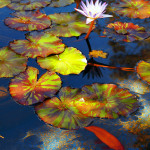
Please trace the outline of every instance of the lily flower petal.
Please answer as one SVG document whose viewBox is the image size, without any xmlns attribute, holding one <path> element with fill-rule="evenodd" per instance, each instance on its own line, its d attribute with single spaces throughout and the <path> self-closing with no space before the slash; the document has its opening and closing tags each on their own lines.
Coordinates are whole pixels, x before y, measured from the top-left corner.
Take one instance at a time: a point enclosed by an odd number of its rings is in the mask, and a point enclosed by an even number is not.
<svg viewBox="0 0 150 150">
<path fill-rule="evenodd" d="M 95 19 L 89 18 L 86 19 L 86 24 L 88 24 L 94 20 Z"/>
<path fill-rule="evenodd" d="M 102 14 L 101 17 L 103 18 L 110 17 L 114 17 L 112 15 L 104 14 Z"/>
<path fill-rule="evenodd" d="M 105 10 L 108 4 L 105 2 L 104 3 L 100 2 L 98 1 L 100 0 L 96 0 L 94 4 L 93 0 L 90 1 L 90 2 L 87 0 L 86 1 L 86 6 L 84 2 L 81 2 L 81 9 L 83 10 L 77 9 L 75 7 L 75 10 L 87 17 L 86 23 L 88 23 L 98 18 L 113 17 L 112 15 L 104 14 L 105 12 Z"/>
</svg>

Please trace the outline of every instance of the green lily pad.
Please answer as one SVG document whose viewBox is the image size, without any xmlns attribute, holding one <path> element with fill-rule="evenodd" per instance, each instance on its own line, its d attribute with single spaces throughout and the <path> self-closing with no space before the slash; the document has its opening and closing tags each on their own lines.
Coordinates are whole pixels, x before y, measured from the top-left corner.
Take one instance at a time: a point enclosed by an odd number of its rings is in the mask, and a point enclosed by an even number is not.
<svg viewBox="0 0 150 150">
<path fill-rule="evenodd" d="M 24 56 L 28 56 L 29 57 L 34 58 L 38 56 L 45 57 L 51 54 L 58 54 L 63 52 L 64 50 L 65 45 L 63 44 L 61 39 L 57 38 L 56 36 L 49 33 L 37 32 L 39 31 L 34 31 L 29 34 L 26 34 L 26 39 L 28 40 L 15 40 L 12 42 L 10 44 L 11 49 L 15 51 L 15 52 Z"/>
<path fill-rule="evenodd" d="M 144 61 L 140 61 L 136 67 L 136 70 L 141 79 L 145 81 L 149 84 L 150 84 L 150 63 Z"/>
<path fill-rule="evenodd" d="M 11 28 L 21 31 L 29 31 L 38 30 L 42 30 L 46 28 L 50 27 L 51 24 L 50 19 L 49 17 L 42 13 L 38 11 L 20 11 L 18 12 L 12 13 L 12 15 L 16 17 L 13 18 L 9 17 L 4 20 L 4 23 L 10 27 Z"/>
<path fill-rule="evenodd" d="M 26 69 L 26 67 L 28 59 L 25 57 L 19 55 L 10 50 L 8 47 L 4 47 L 0 49 L 0 77 L 13 77 L 13 76 L 18 74 Z"/>
<path fill-rule="evenodd" d="M 61 80 L 59 76 L 56 73 L 52 72 L 47 72 L 40 77 L 38 81 L 37 80 L 38 69 L 37 69 L 33 67 L 28 67 L 28 68 L 25 72 L 21 73 L 11 80 L 11 82 L 9 86 L 9 90 L 11 95 L 15 101 L 23 105 L 31 105 L 40 102 L 42 102 L 45 98 L 54 96 L 55 93 L 60 89 L 61 85 Z"/>
<path fill-rule="evenodd" d="M 44 7 L 46 7 L 49 3 L 50 5 L 51 0 L 20 0 L 22 1 L 13 2 L 8 5 L 8 8 L 19 11 L 26 10 L 31 10 L 38 9 Z"/>
<path fill-rule="evenodd" d="M 95 84 L 84 86 L 82 89 L 82 99 L 78 100 L 79 101 L 74 101 L 74 104 L 80 112 L 86 116 L 94 117 L 107 118 L 118 118 L 119 114 L 120 115 L 126 116 L 134 111 L 138 108 L 138 102 L 136 96 L 132 94 L 126 89 L 118 88 L 116 85 L 112 84 L 103 84 L 93 83 Z"/>
<path fill-rule="evenodd" d="M 10 3 L 11 3 L 11 0 L 0 0 L 0 8 L 2 8 L 6 6 Z"/>
<path fill-rule="evenodd" d="M 86 18 L 82 15 L 78 14 L 80 13 L 73 12 L 71 13 L 59 13 L 59 14 L 57 13 L 49 15 L 49 16 L 52 20 L 53 27 L 49 29 L 45 30 L 45 32 L 48 32 L 53 34 L 57 36 L 64 37 L 80 36 L 83 33 L 87 33 L 89 29 L 90 26 L 86 24 Z M 95 27 L 94 25 L 93 30 Z"/>
<path fill-rule="evenodd" d="M 62 0 L 52 0 L 51 5 L 50 3 L 50 7 L 63 7 L 71 4 L 74 3 L 74 0 L 64 0 L 66 1 Z"/>
<path fill-rule="evenodd" d="M 59 99 L 56 97 L 51 98 L 53 99 L 49 99 L 40 104 L 35 106 L 35 110 L 37 114 L 41 119 L 42 120 L 47 123 L 59 128 L 72 129 L 77 129 L 89 125 L 93 119 L 89 117 L 86 117 L 79 112 L 77 108 L 72 105 L 73 104 L 72 102 L 75 97 L 79 92 L 81 90 L 77 89 L 72 89 L 68 87 L 63 87 L 65 88 L 61 88 L 59 95 L 60 99 Z"/>
<path fill-rule="evenodd" d="M 57 72 L 63 75 L 74 74 L 78 74 L 83 70 L 84 70 L 87 64 L 87 61 L 84 55 L 82 55 L 80 51 L 75 48 L 71 47 L 67 47 L 64 52 L 58 55 L 48 56 L 50 57 L 42 58 L 38 57 L 37 60 L 38 63 L 42 68 L 47 69 L 51 71 Z"/>
</svg>

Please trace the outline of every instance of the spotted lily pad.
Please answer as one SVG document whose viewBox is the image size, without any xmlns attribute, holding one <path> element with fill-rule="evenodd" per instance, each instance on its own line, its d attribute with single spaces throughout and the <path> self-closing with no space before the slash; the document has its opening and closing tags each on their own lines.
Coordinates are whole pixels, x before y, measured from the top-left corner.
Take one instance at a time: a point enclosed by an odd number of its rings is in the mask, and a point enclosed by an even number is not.
<svg viewBox="0 0 150 150">
<path fill-rule="evenodd" d="M 38 69 L 37 69 L 33 67 L 28 67 L 28 68 L 25 72 L 21 73 L 11 80 L 11 82 L 9 86 L 10 93 L 12 97 L 13 97 L 15 101 L 23 105 L 31 105 L 40 102 L 42 102 L 45 98 L 54 96 L 55 93 L 60 89 L 61 85 L 61 80 L 59 76 L 53 72 L 47 72 L 41 76 L 39 80 L 37 82 L 37 79 Z"/>
<path fill-rule="evenodd" d="M 50 3 L 50 7 L 63 7 L 71 4 L 74 3 L 74 0 L 64 0 L 66 1 L 62 0 L 52 0 L 51 5 Z"/>
<path fill-rule="evenodd" d="M 48 29 L 44 32 L 48 32 L 53 34 L 57 36 L 64 37 L 80 36 L 83 33 L 87 33 L 89 29 L 89 25 L 86 24 L 86 18 L 81 15 L 77 14 L 79 13 L 74 12 L 72 13 L 59 13 L 59 14 L 57 13 L 49 15 L 49 16 L 52 20 L 53 27 L 49 29 Z M 94 29 L 95 25 L 93 28 Z"/>
<path fill-rule="evenodd" d="M 141 18 L 139 19 L 149 18 L 150 16 L 150 2 L 145 0 L 122 0 L 119 2 L 118 0 L 116 4 L 114 4 L 116 3 L 112 4 L 112 8 L 114 11 L 115 12 L 121 15 L 126 16 L 132 18 Z"/>
<path fill-rule="evenodd" d="M 80 112 L 86 116 L 96 117 L 105 118 L 116 118 L 120 115 L 126 116 L 137 109 L 138 107 L 138 102 L 136 96 L 131 94 L 127 89 L 118 88 L 116 85 L 112 84 L 101 84 L 95 83 L 91 85 L 87 85 L 82 88 L 82 99 L 77 100 L 79 101 L 74 101 L 74 105 L 80 110 Z"/>
<path fill-rule="evenodd" d="M 20 12 L 16 12 L 11 15 L 16 16 L 13 18 L 9 17 L 4 20 L 5 24 L 9 26 L 11 28 L 21 31 L 26 31 L 41 30 L 47 28 L 51 25 L 50 20 L 50 18 L 44 14 L 38 11 L 32 12 L 34 11 L 18 11 Z"/>
<path fill-rule="evenodd" d="M 27 59 L 28 58 L 19 55 L 10 50 L 8 47 L 4 47 L 0 49 L 0 77 L 13 77 L 13 76 L 18 74 L 26 69 Z"/>
<path fill-rule="evenodd" d="M 37 60 L 38 63 L 42 68 L 47 69 L 51 71 L 57 72 L 63 75 L 74 74 L 79 74 L 83 69 L 84 71 L 86 64 L 87 66 L 87 61 L 84 55 L 82 55 L 80 51 L 75 48 L 71 47 L 67 47 L 64 52 L 58 55 L 48 56 L 50 57 L 42 58 L 38 57 Z"/>
<path fill-rule="evenodd" d="M 136 70 L 139 76 L 145 81 L 149 84 L 150 84 L 150 63 L 144 61 L 140 61 L 136 67 Z"/>
<path fill-rule="evenodd" d="M 11 0 L 0 0 L 0 8 L 2 8 L 6 6 L 10 3 L 11 3 Z"/>
<path fill-rule="evenodd" d="M 145 31 L 145 28 L 143 27 L 137 26 L 139 25 L 134 25 L 133 23 L 129 23 L 115 22 L 116 23 L 111 23 L 107 25 L 107 29 L 104 30 L 103 34 L 106 35 L 111 38 L 115 39 L 117 41 L 134 42 L 132 41 L 139 40 L 144 40 L 144 39 L 149 37 L 150 35 L 150 33 Z"/>
<path fill-rule="evenodd" d="M 15 40 L 12 42 L 10 44 L 11 49 L 15 51 L 15 52 L 24 56 L 28 56 L 29 57 L 34 58 L 38 56 L 45 57 L 51 54 L 58 54 L 64 51 L 64 49 L 65 45 L 61 42 L 62 40 L 56 37 L 56 36 L 49 33 L 45 33 L 36 31 L 34 31 L 29 34 L 26 35 L 26 39 L 28 40 Z"/>
<path fill-rule="evenodd" d="M 51 0 L 20 0 L 22 1 L 17 2 L 19 1 L 15 2 L 13 2 L 8 5 L 9 8 L 15 10 L 19 11 L 26 10 L 31 10 L 38 9 L 44 7 L 46 7 L 49 3 L 50 5 Z"/>
<path fill-rule="evenodd" d="M 73 104 L 72 101 L 77 98 L 76 97 L 80 90 L 78 89 L 72 89 L 68 87 L 65 87 L 61 89 L 59 95 L 60 99 L 56 98 L 58 97 L 54 97 L 51 99 L 49 99 L 40 104 L 35 106 L 35 110 L 38 115 L 41 119 L 42 120 L 47 123 L 59 128 L 72 129 L 76 129 L 87 126 L 93 119 L 86 117 L 79 112 L 77 108 L 72 105 Z"/>
</svg>

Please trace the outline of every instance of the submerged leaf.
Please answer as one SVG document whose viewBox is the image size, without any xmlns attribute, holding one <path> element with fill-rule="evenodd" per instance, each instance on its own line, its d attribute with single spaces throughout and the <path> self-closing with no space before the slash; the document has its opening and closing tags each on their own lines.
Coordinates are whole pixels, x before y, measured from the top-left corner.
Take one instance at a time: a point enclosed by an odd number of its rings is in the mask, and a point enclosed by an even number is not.
<svg viewBox="0 0 150 150">
<path fill-rule="evenodd" d="M 42 68 L 47 69 L 51 71 L 57 72 L 63 75 L 74 74 L 79 74 L 83 69 L 84 71 L 86 64 L 87 66 L 87 61 L 84 55 L 82 55 L 80 51 L 75 48 L 71 47 L 67 47 L 64 52 L 58 55 L 48 56 L 50 57 L 42 58 L 38 57 L 37 60 L 38 63 Z"/>
<path fill-rule="evenodd" d="M 136 70 L 140 77 L 149 84 L 150 84 L 150 63 L 144 61 L 140 61 L 136 67 Z"/>
<path fill-rule="evenodd" d="M 13 77 L 13 76 L 18 74 L 26 69 L 27 62 L 27 58 L 19 55 L 10 50 L 8 47 L 4 47 L 0 49 L 0 77 Z"/>
<path fill-rule="evenodd" d="M 97 58 L 99 57 L 106 58 L 108 53 L 106 53 L 101 50 L 91 50 L 93 51 L 89 52 L 89 56 Z"/>
<path fill-rule="evenodd" d="M 53 34 L 57 36 L 64 37 L 80 36 L 83 33 L 87 33 L 89 29 L 89 25 L 86 24 L 85 17 L 82 16 L 75 12 L 71 13 L 59 13 L 59 14 L 57 13 L 49 15 L 49 16 L 52 20 L 53 27 L 49 29 L 48 29 L 44 32 L 48 32 Z M 94 25 L 93 30 L 95 27 Z"/>
<path fill-rule="evenodd" d="M 49 3 L 50 5 L 51 0 L 20 0 L 22 1 L 13 2 L 8 5 L 8 8 L 19 11 L 26 10 L 31 10 L 38 9 L 44 7 L 46 7 Z"/>
<path fill-rule="evenodd" d="M 62 40 L 56 37 L 56 36 L 49 33 L 46 33 L 34 31 L 29 34 L 26 35 L 26 39 L 28 40 L 15 40 L 12 42 L 10 44 L 11 49 L 15 51 L 15 52 L 24 56 L 28 56 L 29 57 L 34 58 L 38 56 L 45 57 L 51 54 L 58 54 L 63 52 L 64 50 L 65 45 L 61 42 Z"/>
<path fill-rule="evenodd" d="M 131 94 L 127 89 L 122 89 L 113 84 L 103 84 L 93 83 L 95 84 L 83 86 L 82 91 L 83 96 L 82 101 L 78 100 L 79 101 L 74 101 L 74 105 L 79 109 L 81 113 L 87 116 L 105 118 L 116 118 L 120 115 L 126 116 L 137 109 L 138 107 L 138 102 L 136 96 Z"/>
<path fill-rule="evenodd" d="M 59 99 L 56 97 L 51 98 L 53 99 L 49 99 L 40 104 L 35 106 L 35 110 L 39 117 L 45 122 L 59 128 L 72 129 L 78 129 L 78 128 L 87 126 L 93 119 L 92 119 L 88 117 L 88 118 L 81 114 L 73 105 L 72 101 L 78 97 L 78 95 L 80 92 L 80 90 L 78 89 L 72 89 L 69 87 L 65 87 L 61 89 L 59 93 Z"/>
<path fill-rule="evenodd" d="M 37 79 L 38 69 L 37 69 L 33 67 L 28 67 L 28 68 L 25 72 L 21 73 L 11 80 L 11 82 L 9 86 L 10 93 L 12 97 L 13 97 L 15 101 L 23 105 L 31 105 L 36 103 L 41 102 L 47 97 L 51 97 L 60 89 L 61 85 L 61 80 L 59 76 L 53 72 L 47 72 L 41 76 L 39 80 L 37 82 Z"/>
<path fill-rule="evenodd" d="M 100 140 L 111 148 L 111 149 L 116 150 L 124 150 L 124 147 L 123 146 L 117 138 L 105 130 L 99 127 L 95 126 L 87 126 L 89 127 L 84 127 L 85 129 L 94 133 Z"/>
<path fill-rule="evenodd" d="M 6 88 L 2 86 L 0 86 L 0 97 L 4 97 L 8 95 L 8 92 Z"/>
<path fill-rule="evenodd" d="M 144 40 L 144 39 L 149 37 L 150 36 L 150 32 L 146 32 L 144 27 L 141 27 L 132 23 L 128 23 L 116 22 L 115 23 L 111 23 L 107 25 L 107 29 L 104 30 L 103 34 L 109 36 L 107 37 L 112 38 L 116 40 L 117 41 L 134 42 L 132 41 L 139 40 Z"/>
<path fill-rule="evenodd" d="M 44 14 L 38 11 L 32 12 L 34 11 L 18 11 L 20 12 L 16 12 L 11 15 L 16 16 L 13 18 L 9 17 L 4 20 L 5 24 L 9 26 L 11 28 L 21 31 L 26 31 L 41 30 L 47 28 L 51 25 L 50 20 L 50 18 Z"/>
</svg>

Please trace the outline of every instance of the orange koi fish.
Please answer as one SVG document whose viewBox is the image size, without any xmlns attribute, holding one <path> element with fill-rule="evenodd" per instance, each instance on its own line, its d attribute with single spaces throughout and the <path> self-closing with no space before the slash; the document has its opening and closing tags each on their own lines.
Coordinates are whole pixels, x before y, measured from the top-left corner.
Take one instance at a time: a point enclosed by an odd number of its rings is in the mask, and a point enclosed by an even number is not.
<svg viewBox="0 0 150 150">
<path fill-rule="evenodd" d="M 85 129 L 92 132 L 104 143 L 111 148 L 115 150 L 125 150 L 123 146 L 117 138 L 105 130 L 99 127 L 95 126 L 90 126 L 88 127 L 84 127 Z"/>
</svg>

